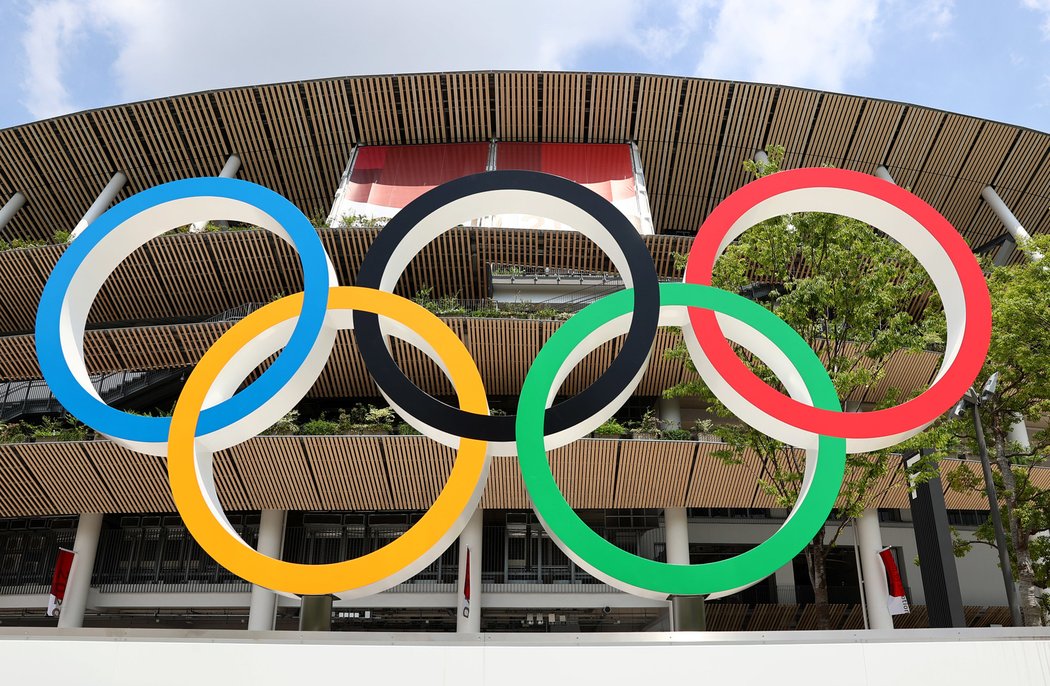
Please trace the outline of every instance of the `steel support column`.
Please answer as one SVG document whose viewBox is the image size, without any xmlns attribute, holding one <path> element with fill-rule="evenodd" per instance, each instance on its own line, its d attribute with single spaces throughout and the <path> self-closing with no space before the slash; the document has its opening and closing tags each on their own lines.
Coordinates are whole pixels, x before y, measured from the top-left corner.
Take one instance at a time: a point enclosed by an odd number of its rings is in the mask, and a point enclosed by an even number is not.
<svg viewBox="0 0 1050 686">
<path fill-rule="evenodd" d="M 235 178 L 241 166 L 241 160 L 238 155 L 232 154 L 227 160 L 218 176 L 221 178 Z M 193 233 L 198 233 L 204 230 L 210 221 L 206 219 L 195 222 L 191 225 L 189 232 Z M 224 220 L 219 223 L 225 224 Z"/>
<path fill-rule="evenodd" d="M 111 178 L 70 234 L 69 241 L 73 240 L 81 233 L 96 219 L 107 210 L 128 180 L 124 173 L 117 171 Z"/>
<path fill-rule="evenodd" d="M 10 221 L 21 207 L 26 203 L 26 196 L 20 192 L 15 192 L 9 200 L 4 205 L 0 210 L 0 230 L 2 230 Z"/>
</svg>

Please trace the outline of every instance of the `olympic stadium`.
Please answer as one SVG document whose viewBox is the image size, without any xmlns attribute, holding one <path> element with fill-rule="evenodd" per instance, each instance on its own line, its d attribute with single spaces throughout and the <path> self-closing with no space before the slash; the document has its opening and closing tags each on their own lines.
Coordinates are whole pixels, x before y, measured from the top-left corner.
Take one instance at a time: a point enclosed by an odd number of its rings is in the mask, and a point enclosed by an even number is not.
<svg viewBox="0 0 1050 686">
<path fill-rule="evenodd" d="M 928 202 L 958 230 L 973 254 L 1018 261 L 1017 236 L 1050 232 L 1050 134 L 908 104 L 772 85 L 632 74 L 529 72 L 472 72 L 337 78 L 190 94 L 94 110 L 0 130 L 0 270 L 9 296 L 0 301 L 0 420 L 9 428 L 0 447 L 0 628 L 40 632 L 49 627 L 105 629 L 291 631 L 303 627 L 307 601 L 254 585 L 205 553 L 175 506 L 166 457 L 135 450 L 64 418 L 68 410 L 42 376 L 36 310 L 58 262 L 111 206 L 163 184 L 199 177 L 237 178 L 272 190 L 309 218 L 338 285 L 380 285 L 365 257 L 406 207 L 429 190 L 481 172 L 547 172 L 584 185 L 616 208 L 663 283 L 682 280 L 675 256 L 689 253 L 698 229 L 717 206 L 751 179 L 741 163 L 762 158 L 768 145 L 784 146 L 783 168 L 832 167 L 887 180 Z M 231 530 L 269 558 L 314 565 L 358 558 L 397 540 L 426 516 L 452 473 L 456 449 L 419 433 L 405 413 L 391 411 L 372 374 L 385 353 L 422 392 L 454 403 L 458 389 L 421 349 L 400 341 L 367 351 L 364 328 L 336 335 L 326 364 L 284 425 L 214 453 L 214 485 Z M 623 592 L 564 552 L 536 514 L 516 457 L 495 451 L 480 500 L 425 568 L 386 590 L 320 601 L 321 625 L 333 632 L 540 633 L 666 632 L 676 627 L 670 600 Z M 233 210 L 221 216 L 186 216 L 119 262 L 84 311 L 83 370 L 102 402 L 135 415 L 170 414 L 193 369 L 220 336 L 265 306 L 304 289 L 305 259 L 292 245 Z M 512 415 L 531 363 L 570 315 L 635 280 L 604 242 L 570 229 L 573 220 L 490 207 L 470 220 L 445 226 L 405 259 L 403 275 L 382 272 L 383 288 L 423 303 L 458 337 L 477 366 L 492 415 Z M 789 517 L 749 476 L 712 458 L 720 445 L 709 436 L 609 437 L 589 432 L 549 453 L 550 471 L 578 519 L 605 540 L 643 559 L 694 565 L 738 556 L 770 538 Z M 955 624 L 944 624 L 930 594 L 944 584 L 922 541 L 930 520 L 917 521 L 908 484 L 897 474 L 857 526 L 846 529 L 828 560 L 829 629 L 856 632 L 874 624 L 860 578 L 868 574 L 863 552 L 888 548 L 901 574 L 911 611 L 888 620 L 897 631 L 940 626 L 997 627 L 1012 624 L 995 551 L 978 548 L 951 563 L 960 602 Z M 817 629 L 813 586 L 800 554 L 755 584 L 704 604 L 707 631 L 766 632 Z M 615 417 L 627 424 L 657 417 L 664 427 L 687 428 L 706 415 L 699 403 L 662 398 L 664 390 L 692 377 L 682 365 L 658 353 L 676 345 L 678 331 L 661 326 L 647 347 L 657 351 Z M 898 354 L 881 383 L 850 399 L 854 410 L 871 410 L 891 391 L 919 393 L 937 379 L 942 353 Z M 968 536 L 987 517 L 988 500 L 944 488 L 935 504 L 941 522 Z M 607 345 L 586 356 L 564 379 L 558 398 L 581 396 L 615 363 L 622 347 Z M 77 553 L 59 617 L 47 614 L 56 560 L 62 547 Z M 1035 481 L 1050 484 L 1050 469 L 1035 468 Z"/>
</svg>

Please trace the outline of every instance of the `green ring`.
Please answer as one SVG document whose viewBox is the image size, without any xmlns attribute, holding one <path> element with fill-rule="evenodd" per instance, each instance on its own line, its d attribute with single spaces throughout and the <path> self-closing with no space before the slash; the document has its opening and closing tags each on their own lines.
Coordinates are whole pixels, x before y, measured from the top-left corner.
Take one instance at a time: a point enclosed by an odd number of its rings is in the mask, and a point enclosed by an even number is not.
<svg viewBox="0 0 1050 686">
<path fill-rule="evenodd" d="M 626 552 L 596 533 L 576 515 L 565 499 L 553 477 L 544 448 L 544 413 L 552 383 L 564 360 L 593 330 L 632 310 L 632 292 L 628 289 L 602 298 L 566 321 L 540 350 L 527 375 L 520 396 L 516 425 L 516 439 L 521 470 L 535 511 L 552 539 L 574 560 L 593 575 L 627 592 L 666 595 L 702 595 L 744 587 L 769 576 L 799 553 L 825 524 L 838 496 L 845 472 L 845 439 L 823 435 L 819 437 L 816 468 L 809 489 L 798 502 L 792 514 L 776 533 L 757 547 L 726 560 L 694 565 L 679 565 L 649 560 Z M 799 334 L 768 310 L 734 293 L 695 284 L 673 283 L 660 285 L 661 305 L 703 307 L 733 317 L 753 328 L 780 348 L 801 376 L 817 408 L 841 411 L 837 393 L 821 361 Z"/>
</svg>

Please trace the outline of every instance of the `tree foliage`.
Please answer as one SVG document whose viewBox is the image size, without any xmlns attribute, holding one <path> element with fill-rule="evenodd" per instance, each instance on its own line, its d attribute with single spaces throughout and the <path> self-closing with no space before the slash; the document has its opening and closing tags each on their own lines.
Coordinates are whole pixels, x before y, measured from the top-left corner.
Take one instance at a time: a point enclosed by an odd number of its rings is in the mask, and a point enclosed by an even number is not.
<svg viewBox="0 0 1050 686">
<path fill-rule="evenodd" d="M 754 298 L 794 328 L 822 358 L 845 410 L 858 411 L 869 392 L 885 378 L 890 358 L 901 350 L 917 352 L 943 344 L 943 316 L 928 276 L 907 249 L 861 221 L 833 214 L 806 212 L 773 218 L 749 229 L 728 247 L 715 265 L 713 285 Z M 847 456 L 847 477 L 829 532 L 821 531 L 804 550 L 820 613 L 817 620 L 827 626 L 825 558 L 848 522 L 878 501 L 902 467 L 901 458 L 886 451 Z M 760 487 L 779 507 L 792 508 L 799 495 L 804 473 L 804 453 L 737 422 L 717 422 L 712 430 L 726 445 L 716 455 L 726 463 L 750 466 Z M 918 465 L 919 480 L 935 473 L 937 456 L 949 445 L 950 431 L 940 427 L 893 449 L 896 453 L 923 448 L 931 451 Z M 702 381 L 695 379 L 667 390 L 668 397 L 699 396 L 713 414 L 730 420 L 734 417 L 713 395 Z M 768 163 L 744 162 L 745 168 L 757 177 L 778 171 L 785 150 L 773 146 L 767 150 Z M 783 390 L 767 367 L 742 350 L 739 356 L 763 380 Z M 683 344 L 666 353 L 695 371 Z M 902 399 L 892 389 L 881 401 L 882 406 L 895 404 Z"/>
<path fill-rule="evenodd" d="M 996 395 L 982 402 L 979 409 L 991 452 L 990 459 L 998 469 L 994 476 L 1015 577 L 1019 583 L 1019 594 L 1026 626 L 1045 622 L 1045 598 L 1042 591 L 1050 581 L 1050 539 L 1040 533 L 1050 528 L 1050 490 L 1041 486 L 1037 474 L 1050 458 L 1050 429 L 1042 429 L 1030 437 L 1030 446 L 1014 439 L 1013 428 L 1021 419 L 1036 423 L 1050 414 L 1050 267 L 1042 257 L 1050 251 L 1050 237 L 1036 237 L 1020 246 L 1027 258 L 1013 265 L 989 268 L 987 278 L 992 304 L 993 327 L 990 348 L 976 387 L 980 389 L 992 374 L 998 372 L 999 380 Z M 983 479 L 966 465 L 960 465 L 951 478 L 952 488 L 984 494 Z M 995 539 L 991 525 L 987 522 L 976 531 L 976 540 L 993 546 Z M 965 452 L 976 454 L 972 427 L 967 425 L 968 432 L 961 436 Z"/>
</svg>

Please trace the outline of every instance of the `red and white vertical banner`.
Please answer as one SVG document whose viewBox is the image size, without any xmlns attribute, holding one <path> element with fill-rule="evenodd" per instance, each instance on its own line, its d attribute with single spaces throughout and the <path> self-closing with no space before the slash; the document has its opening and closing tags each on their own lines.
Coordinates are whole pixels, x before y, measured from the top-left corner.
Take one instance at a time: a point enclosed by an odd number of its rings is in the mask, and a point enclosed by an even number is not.
<svg viewBox="0 0 1050 686">
<path fill-rule="evenodd" d="M 464 578 L 464 586 L 463 591 L 464 603 L 462 612 L 464 617 L 469 617 L 470 611 L 471 587 L 471 576 L 470 553 L 469 546 L 466 551 L 466 568 Z"/>
<path fill-rule="evenodd" d="M 881 550 L 879 554 L 886 571 L 888 595 L 888 608 L 891 615 L 896 615 L 909 613 L 910 609 L 898 567 L 891 551 L 888 547 Z"/>
<path fill-rule="evenodd" d="M 47 616 L 57 616 L 60 612 L 75 555 L 73 551 L 60 547 L 56 560 L 52 581 L 47 611 Z"/>
</svg>

